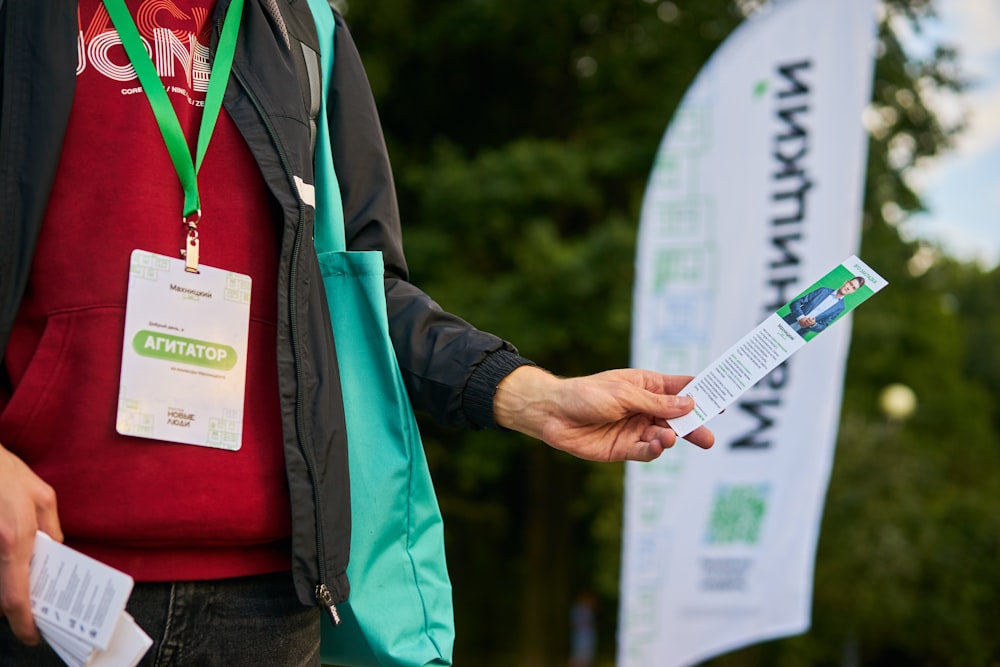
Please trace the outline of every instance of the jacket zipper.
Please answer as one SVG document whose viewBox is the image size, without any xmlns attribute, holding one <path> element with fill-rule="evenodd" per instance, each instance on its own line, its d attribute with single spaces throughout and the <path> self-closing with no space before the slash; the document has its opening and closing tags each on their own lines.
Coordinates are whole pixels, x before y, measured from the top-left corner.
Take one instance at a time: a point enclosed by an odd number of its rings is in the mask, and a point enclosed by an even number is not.
<svg viewBox="0 0 1000 667">
<path fill-rule="evenodd" d="M 303 205 L 301 198 L 297 193 L 299 219 L 290 265 L 289 301 L 292 348 L 296 375 L 296 410 L 297 440 L 305 460 L 312 484 L 316 535 L 317 565 L 319 581 L 314 590 L 314 597 L 326 609 L 334 626 L 339 625 L 341 621 L 332 593 L 326 583 L 325 551 L 322 536 L 322 523 L 319 519 L 320 498 L 319 497 L 315 465 L 311 453 L 305 445 L 302 438 L 305 429 L 302 393 L 302 375 L 299 351 L 299 341 L 296 305 L 296 280 L 304 226 Z M 231 71 L 255 107 L 270 137 L 290 183 L 294 183 L 294 178 L 286 156 L 268 119 L 259 101 L 235 66 Z"/>
</svg>

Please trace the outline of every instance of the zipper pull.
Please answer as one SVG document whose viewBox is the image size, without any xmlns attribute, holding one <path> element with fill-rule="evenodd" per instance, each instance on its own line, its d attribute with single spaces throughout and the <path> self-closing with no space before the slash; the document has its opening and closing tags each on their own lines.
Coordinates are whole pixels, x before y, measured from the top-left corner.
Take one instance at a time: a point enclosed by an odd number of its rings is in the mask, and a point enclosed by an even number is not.
<svg viewBox="0 0 1000 667">
<path fill-rule="evenodd" d="M 333 625 L 336 626 L 340 625 L 341 619 L 337 610 L 331 593 L 326 584 L 322 583 L 316 586 L 315 595 L 317 599 L 327 610 Z"/>
</svg>

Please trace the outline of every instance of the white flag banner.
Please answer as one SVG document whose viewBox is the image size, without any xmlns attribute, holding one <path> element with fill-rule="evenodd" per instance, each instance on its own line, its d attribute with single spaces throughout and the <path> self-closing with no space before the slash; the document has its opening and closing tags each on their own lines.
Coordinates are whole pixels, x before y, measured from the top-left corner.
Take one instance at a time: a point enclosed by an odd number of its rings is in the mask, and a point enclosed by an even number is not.
<svg viewBox="0 0 1000 667">
<path fill-rule="evenodd" d="M 693 376 L 840 261 L 858 251 L 866 152 L 862 113 L 871 96 L 876 24 L 875 0 L 787 0 L 761 10 L 735 30 L 706 65 L 676 111 L 657 154 L 643 204 L 638 242 L 632 340 L 632 366 Z M 618 667 L 669 667 L 692 664 L 754 642 L 803 632 L 809 628 L 814 558 L 839 417 L 850 324 L 843 321 L 770 373 L 709 424 L 718 439 L 709 452 L 681 443 L 652 464 L 627 464 L 618 655 Z"/>
</svg>

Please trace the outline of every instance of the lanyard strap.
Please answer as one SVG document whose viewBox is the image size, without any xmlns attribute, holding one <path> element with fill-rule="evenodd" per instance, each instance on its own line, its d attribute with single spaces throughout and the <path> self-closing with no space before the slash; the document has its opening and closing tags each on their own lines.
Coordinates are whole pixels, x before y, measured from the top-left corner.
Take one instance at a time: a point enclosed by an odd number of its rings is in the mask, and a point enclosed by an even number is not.
<svg viewBox="0 0 1000 667">
<path fill-rule="evenodd" d="M 187 141 L 176 114 L 134 22 L 123 0 L 103 0 L 105 6 L 151 106 L 168 151 L 184 191 L 183 217 L 187 220 L 193 216 L 200 217 L 200 200 L 198 192 L 197 177 L 222 105 L 222 100 L 232 67 L 244 0 L 233 0 L 227 10 L 209 81 L 203 115 L 198 134 L 196 152 L 193 160 Z"/>
</svg>

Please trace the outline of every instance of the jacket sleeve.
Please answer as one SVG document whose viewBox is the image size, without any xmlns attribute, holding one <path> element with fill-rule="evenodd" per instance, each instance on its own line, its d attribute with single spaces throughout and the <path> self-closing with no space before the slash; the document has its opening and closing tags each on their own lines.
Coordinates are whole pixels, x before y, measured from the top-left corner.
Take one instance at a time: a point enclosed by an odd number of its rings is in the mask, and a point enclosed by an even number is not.
<svg viewBox="0 0 1000 667">
<path fill-rule="evenodd" d="M 336 15 L 334 68 L 328 106 L 333 156 L 343 202 L 348 250 L 381 250 L 386 265 L 385 282 L 390 334 L 413 408 L 427 412 L 443 425 L 496 428 L 492 406 L 497 384 L 516 367 L 532 363 L 519 355 L 511 343 L 478 329 L 442 308 L 410 282 L 402 245 L 400 218 L 389 160 L 374 100 L 357 48 L 341 15 Z"/>
<path fill-rule="evenodd" d="M 804 308 L 806 308 L 809 301 L 817 292 L 813 291 L 794 300 L 789 304 L 791 316 L 796 320 L 801 319 L 804 315 Z"/>
</svg>

